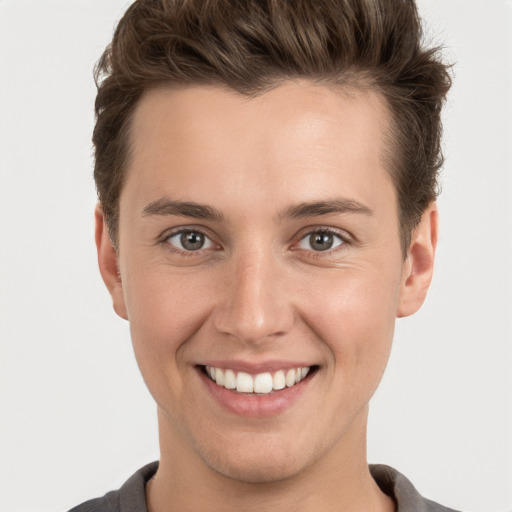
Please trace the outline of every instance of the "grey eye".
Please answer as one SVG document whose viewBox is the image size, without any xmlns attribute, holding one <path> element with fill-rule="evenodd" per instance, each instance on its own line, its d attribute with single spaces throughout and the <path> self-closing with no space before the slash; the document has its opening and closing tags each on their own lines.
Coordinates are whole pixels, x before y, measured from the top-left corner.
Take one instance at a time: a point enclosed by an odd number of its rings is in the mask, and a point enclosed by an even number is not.
<svg viewBox="0 0 512 512">
<path fill-rule="evenodd" d="M 181 250 L 188 251 L 196 251 L 209 248 L 213 245 L 210 239 L 200 231 L 190 230 L 186 231 L 183 231 L 172 236 L 167 239 L 168 243 Z"/>
<path fill-rule="evenodd" d="M 312 250 L 317 252 L 326 251 L 337 247 L 343 244 L 344 240 L 340 236 L 333 233 L 327 232 L 315 232 L 307 235 L 299 242 L 299 246 L 301 249 Z"/>
</svg>

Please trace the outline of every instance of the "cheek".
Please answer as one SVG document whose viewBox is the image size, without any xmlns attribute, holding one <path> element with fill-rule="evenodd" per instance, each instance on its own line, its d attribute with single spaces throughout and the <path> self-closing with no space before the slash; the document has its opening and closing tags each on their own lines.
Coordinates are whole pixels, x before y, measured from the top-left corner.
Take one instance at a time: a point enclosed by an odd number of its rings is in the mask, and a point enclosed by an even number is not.
<svg viewBox="0 0 512 512">
<path fill-rule="evenodd" d="M 180 344 L 180 340 L 188 337 L 204 319 L 207 302 L 207 282 L 192 274 L 172 272 L 166 265 L 155 265 L 153 269 L 148 264 L 142 272 L 136 268 L 127 270 L 126 275 L 125 298 L 132 331 L 140 337 L 151 335 L 148 342 L 158 347 L 163 343 L 162 349 L 169 349 L 169 343 Z"/>
<path fill-rule="evenodd" d="M 208 305 L 203 284 L 194 279 L 173 275 L 166 268 L 152 271 L 148 269 L 144 272 L 126 272 L 126 282 L 130 284 L 124 289 L 130 325 L 131 336 L 136 359 L 145 381 L 156 401 L 160 403 L 159 397 L 165 397 L 170 387 L 176 395 L 182 392 L 182 381 L 177 370 L 184 367 L 183 348 L 201 327 L 208 316 Z"/>
<path fill-rule="evenodd" d="M 391 347 L 398 301 L 399 283 L 399 273 L 374 270 L 370 268 L 344 269 L 321 284 L 317 283 L 309 297 L 303 304 L 304 317 L 328 348 L 334 361 L 333 372 L 338 372 L 342 379 L 360 378 L 376 386 L 385 368 Z"/>
</svg>

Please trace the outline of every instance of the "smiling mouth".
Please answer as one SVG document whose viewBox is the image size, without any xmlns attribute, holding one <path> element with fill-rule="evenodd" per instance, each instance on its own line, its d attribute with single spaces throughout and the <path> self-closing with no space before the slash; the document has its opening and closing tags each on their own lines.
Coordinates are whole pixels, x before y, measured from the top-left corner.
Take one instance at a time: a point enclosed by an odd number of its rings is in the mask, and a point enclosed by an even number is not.
<svg viewBox="0 0 512 512">
<path fill-rule="evenodd" d="M 258 395 L 267 395 L 284 389 L 293 387 L 308 376 L 313 374 L 319 366 L 314 365 L 280 370 L 273 372 L 264 372 L 253 375 L 245 372 L 228 369 L 223 369 L 210 366 L 202 366 L 202 372 L 220 387 L 239 393 Z"/>
</svg>

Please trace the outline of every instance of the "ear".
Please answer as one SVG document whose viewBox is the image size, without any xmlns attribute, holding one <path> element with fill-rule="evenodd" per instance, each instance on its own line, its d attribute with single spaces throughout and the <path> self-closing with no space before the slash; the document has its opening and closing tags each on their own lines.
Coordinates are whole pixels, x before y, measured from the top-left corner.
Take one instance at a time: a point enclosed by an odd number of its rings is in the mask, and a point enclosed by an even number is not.
<svg viewBox="0 0 512 512">
<path fill-rule="evenodd" d="M 111 295 L 115 312 L 122 318 L 128 320 L 121 278 L 119 273 L 118 258 L 117 252 L 110 239 L 103 212 L 101 205 L 98 204 L 95 210 L 95 237 L 97 249 L 99 269 L 104 282 Z"/>
<path fill-rule="evenodd" d="M 397 312 L 397 317 L 405 317 L 411 315 L 420 309 L 425 299 L 432 279 L 436 245 L 437 245 L 438 229 L 438 212 L 436 203 L 431 203 L 423 215 L 419 224 L 412 233 L 412 237 L 407 256 L 403 269 L 402 279 L 399 304 Z"/>
</svg>

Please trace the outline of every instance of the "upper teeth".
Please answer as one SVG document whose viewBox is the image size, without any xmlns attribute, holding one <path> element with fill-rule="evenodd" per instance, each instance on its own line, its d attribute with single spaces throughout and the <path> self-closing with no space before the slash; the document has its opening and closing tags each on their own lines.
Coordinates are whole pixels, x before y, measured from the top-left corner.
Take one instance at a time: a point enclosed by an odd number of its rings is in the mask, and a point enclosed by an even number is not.
<svg viewBox="0 0 512 512">
<path fill-rule="evenodd" d="M 290 387 L 299 382 L 309 373 L 311 367 L 301 367 L 284 370 L 279 370 L 274 373 L 266 372 L 253 375 L 243 372 L 238 372 L 228 369 L 222 369 L 209 366 L 206 366 L 206 371 L 210 378 L 219 385 L 227 389 L 235 389 L 239 392 L 244 393 L 250 393 L 267 394 L 274 390 L 280 390 L 286 387 Z"/>
</svg>

